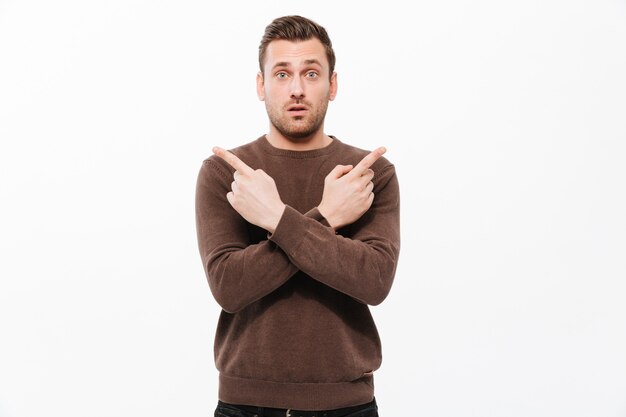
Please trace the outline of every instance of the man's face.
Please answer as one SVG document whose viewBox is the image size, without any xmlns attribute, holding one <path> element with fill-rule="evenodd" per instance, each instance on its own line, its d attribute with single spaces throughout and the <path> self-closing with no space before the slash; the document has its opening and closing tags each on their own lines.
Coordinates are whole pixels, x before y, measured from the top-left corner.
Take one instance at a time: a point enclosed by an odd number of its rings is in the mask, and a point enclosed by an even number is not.
<svg viewBox="0 0 626 417">
<path fill-rule="evenodd" d="M 308 40 L 295 42 L 280 40 L 270 42 L 267 47 L 264 65 L 264 74 L 258 73 L 257 78 L 257 93 L 260 99 L 265 101 L 266 109 L 271 123 L 285 138 L 296 140 L 311 137 L 322 128 L 329 100 L 334 100 L 337 91 L 336 72 L 329 77 L 329 66 L 323 45 L 318 39 L 314 38 Z"/>
</svg>

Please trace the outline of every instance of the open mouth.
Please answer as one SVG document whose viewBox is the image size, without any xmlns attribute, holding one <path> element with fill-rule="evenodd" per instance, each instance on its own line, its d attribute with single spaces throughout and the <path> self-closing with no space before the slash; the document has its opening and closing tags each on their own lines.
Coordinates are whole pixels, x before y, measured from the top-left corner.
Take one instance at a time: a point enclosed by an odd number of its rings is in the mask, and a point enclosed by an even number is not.
<svg viewBox="0 0 626 417">
<path fill-rule="evenodd" d="M 302 105 L 292 105 L 287 108 L 288 112 L 289 115 L 297 120 L 303 119 L 307 114 L 308 110 L 306 106 Z"/>
<path fill-rule="evenodd" d="M 288 109 L 289 112 L 302 112 L 307 110 L 306 106 L 298 105 L 292 105 L 294 106 L 290 106 Z"/>
</svg>

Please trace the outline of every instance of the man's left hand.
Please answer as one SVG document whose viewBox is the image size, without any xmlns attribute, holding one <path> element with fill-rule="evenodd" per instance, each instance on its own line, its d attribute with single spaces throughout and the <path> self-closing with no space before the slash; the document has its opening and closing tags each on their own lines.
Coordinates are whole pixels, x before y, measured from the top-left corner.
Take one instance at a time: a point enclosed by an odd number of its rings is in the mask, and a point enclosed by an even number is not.
<svg viewBox="0 0 626 417">
<path fill-rule="evenodd" d="M 249 222 L 265 229 L 272 233 L 274 232 L 284 211 L 285 206 L 280 197 L 274 180 L 264 170 L 251 168 L 232 153 L 219 147 L 214 147 L 213 152 L 218 156 L 223 159 L 236 170 L 234 174 L 234 180 L 231 185 L 231 191 L 227 193 L 227 198 L 232 207 L 245 219 Z"/>
</svg>

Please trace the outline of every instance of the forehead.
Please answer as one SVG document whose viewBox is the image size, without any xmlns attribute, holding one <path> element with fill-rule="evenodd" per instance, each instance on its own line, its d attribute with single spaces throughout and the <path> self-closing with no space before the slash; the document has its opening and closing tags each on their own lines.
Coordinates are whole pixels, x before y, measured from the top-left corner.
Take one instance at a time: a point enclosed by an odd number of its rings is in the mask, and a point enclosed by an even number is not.
<svg viewBox="0 0 626 417">
<path fill-rule="evenodd" d="M 310 60 L 318 60 L 324 67 L 328 67 L 328 61 L 326 56 L 325 49 L 321 42 L 315 38 L 308 39 L 310 40 L 300 41 L 276 40 L 269 43 L 267 47 L 264 66 L 271 69 L 273 65 L 280 62 L 289 64 L 294 66 L 301 65 Z"/>
</svg>

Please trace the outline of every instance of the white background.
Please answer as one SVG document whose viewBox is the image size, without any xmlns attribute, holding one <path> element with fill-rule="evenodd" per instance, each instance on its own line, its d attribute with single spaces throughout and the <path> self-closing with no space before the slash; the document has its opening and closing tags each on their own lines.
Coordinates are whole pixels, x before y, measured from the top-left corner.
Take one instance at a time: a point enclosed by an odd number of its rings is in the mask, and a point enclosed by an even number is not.
<svg viewBox="0 0 626 417">
<path fill-rule="evenodd" d="M 384 144 L 397 169 L 402 195 L 402 252 L 394 286 L 386 302 L 372 309 L 383 340 L 384 361 L 376 376 L 376 393 L 382 416 L 476 417 L 626 417 L 626 2 L 605 0 L 477 1 L 351 3 L 334 1 L 223 2 L 168 0 L 0 1 L 0 417 L 210 416 L 218 397 L 212 353 L 213 335 L 219 310 L 208 289 L 196 244 L 194 209 L 195 180 L 200 166 L 214 145 L 233 147 L 254 139 L 267 130 L 266 112 L 254 93 L 258 43 L 265 27 L 274 17 L 298 13 L 318 21 L 328 29 L 338 55 L 339 95 L 329 108 L 325 132 L 366 150 Z"/>
</svg>

